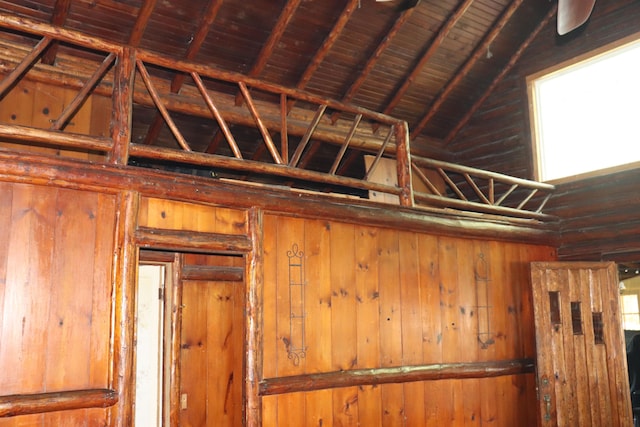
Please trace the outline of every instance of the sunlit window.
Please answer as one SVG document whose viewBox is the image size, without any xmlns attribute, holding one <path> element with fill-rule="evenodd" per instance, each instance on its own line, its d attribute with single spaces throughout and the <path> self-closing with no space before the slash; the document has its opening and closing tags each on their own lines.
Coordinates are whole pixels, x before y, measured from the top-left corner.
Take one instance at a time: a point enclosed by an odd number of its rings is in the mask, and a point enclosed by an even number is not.
<svg viewBox="0 0 640 427">
<path fill-rule="evenodd" d="M 635 41 L 620 43 L 586 59 L 529 77 L 528 82 L 531 110 L 532 130 L 536 177 L 539 181 L 556 181 L 563 178 L 580 178 L 592 172 L 604 173 L 625 168 L 640 166 L 635 162 L 640 162 L 640 42 L 637 35 Z"/>
</svg>

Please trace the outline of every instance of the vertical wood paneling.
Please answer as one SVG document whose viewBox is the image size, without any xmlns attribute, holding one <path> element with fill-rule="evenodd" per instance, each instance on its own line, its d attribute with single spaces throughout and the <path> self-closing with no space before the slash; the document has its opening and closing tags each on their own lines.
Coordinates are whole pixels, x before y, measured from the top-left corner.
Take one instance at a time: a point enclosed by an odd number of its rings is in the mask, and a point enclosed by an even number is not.
<svg viewBox="0 0 640 427">
<path fill-rule="evenodd" d="M 356 254 L 356 271 L 355 280 L 357 307 L 357 368 L 372 368 L 379 366 L 380 344 L 380 334 L 378 324 L 379 312 L 380 290 L 378 264 L 376 260 L 378 248 L 378 229 L 370 227 L 356 227 L 355 234 L 357 243 L 355 248 Z M 367 385 L 358 387 L 358 404 L 359 420 L 362 425 L 376 426 L 381 424 L 382 413 L 381 402 L 381 387 L 374 385 Z"/>
<path fill-rule="evenodd" d="M 367 226 L 352 226 L 335 221 L 305 220 L 265 215 L 265 284 L 271 283 L 271 290 L 265 293 L 265 355 L 264 378 L 354 369 L 456 362 L 494 361 L 533 356 L 533 336 L 517 337 L 521 331 L 533 334 L 533 328 L 524 326 L 523 313 L 532 313 L 519 298 L 529 295 L 521 287 L 529 286 L 527 262 L 536 257 L 552 257 L 551 252 L 539 251 L 535 247 L 520 249 L 522 245 L 446 237 Z M 348 387 L 263 397 L 263 422 L 267 425 L 353 425 L 382 426 L 451 425 L 467 426 L 491 424 L 500 426 L 533 425 L 535 400 L 531 374 L 483 379 L 446 380 L 359 386 L 356 390 Z M 287 258 L 285 250 L 303 234 L 307 277 L 307 334 L 309 346 L 306 359 L 296 370 L 281 364 L 285 347 L 279 338 L 289 330 L 277 325 L 275 334 L 269 331 L 270 324 L 288 322 Z M 478 338 L 479 326 L 477 317 L 479 268 L 486 269 L 489 322 L 494 341 L 482 346 Z M 481 254 L 486 263 L 483 268 L 475 265 Z M 330 293 L 331 304 L 322 304 Z"/>
<path fill-rule="evenodd" d="M 401 307 L 402 329 L 401 327 L 403 365 L 421 365 L 424 359 L 423 350 L 420 339 L 423 335 L 421 296 L 418 243 L 416 234 L 411 232 L 401 232 L 399 236 L 399 280 Z M 407 425 L 426 425 L 424 406 L 425 399 L 424 386 L 421 382 L 403 383 L 404 403 L 404 414 Z"/>
<path fill-rule="evenodd" d="M 353 369 L 357 362 L 357 323 L 355 279 L 355 234 L 353 225 L 347 224 L 334 223 L 331 227 L 331 237 L 330 254 L 331 317 L 332 371 Z M 357 426 L 358 403 L 357 394 L 357 388 L 353 388 L 341 388 L 333 390 L 333 419 L 334 425 L 343 426 Z"/>
<path fill-rule="evenodd" d="M 398 285 L 399 275 L 399 239 L 397 231 L 388 229 L 379 229 L 379 251 L 378 260 L 379 264 L 380 298 L 380 316 L 379 320 L 380 336 L 380 367 L 402 366 L 402 330 L 401 293 Z M 404 396 L 402 384 L 385 384 L 381 386 L 382 408 L 382 426 L 404 426 L 403 420 Z"/>
<path fill-rule="evenodd" d="M 439 307 L 442 335 L 441 340 L 442 362 L 457 362 L 462 355 L 458 352 L 457 321 L 458 323 L 456 290 L 457 284 L 457 271 L 458 265 L 456 240 L 451 238 L 439 238 L 439 265 Z M 436 420 L 449 420 L 453 424 L 456 420 L 456 415 L 454 411 L 456 400 L 454 385 L 452 381 L 443 381 L 439 389 L 440 394 L 433 403 L 436 407 Z"/>
<path fill-rule="evenodd" d="M 98 195 L 91 194 L 79 199 L 74 192 L 60 191 L 55 206 L 56 229 L 54 237 L 52 254 L 68 252 L 69 256 L 61 257 L 52 255 L 52 268 L 50 274 L 50 301 L 46 349 L 47 359 L 45 384 L 47 390 L 80 389 L 88 386 L 90 362 L 87 358 L 90 348 L 90 330 L 92 299 L 92 287 L 90 282 L 94 260 L 92 256 L 95 238 L 95 233 L 87 233 L 81 242 L 76 241 L 87 230 L 96 230 L 94 207 Z M 52 425 L 76 425 L 81 423 L 84 415 L 80 410 L 68 414 L 57 412 L 45 415 L 45 423 Z"/>
<path fill-rule="evenodd" d="M 277 264 L 278 260 L 277 241 L 277 217 L 265 214 L 263 220 L 263 254 L 264 258 L 263 267 L 263 276 L 264 286 L 262 308 L 263 306 L 263 335 L 262 348 L 263 370 L 260 376 L 266 378 L 272 378 L 277 376 L 276 363 L 278 341 L 276 332 L 277 294 Z M 264 425 L 278 425 L 277 410 L 278 396 L 264 396 L 262 400 L 262 420 Z"/>
<path fill-rule="evenodd" d="M 332 318 L 331 259 L 330 222 L 314 220 L 305 222 L 304 246 L 306 255 L 304 259 L 306 265 L 305 306 L 307 316 L 306 340 L 308 347 L 306 354 L 306 372 L 327 372 L 332 370 L 332 353 L 325 350 L 332 347 Z M 329 427 L 333 425 L 333 390 L 321 390 L 314 393 L 305 393 L 305 403 L 306 411 L 305 426 L 320 426 Z"/>
<path fill-rule="evenodd" d="M 191 426 L 197 426 L 206 425 L 207 417 L 207 387 L 208 383 L 207 352 L 209 345 L 208 337 L 207 306 L 207 282 L 199 282 L 185 281 L 182 285 L 182 314 L 180 368 L 180 388 L 181 400 L 186 394 L 187 404 L 186 411 L 181 404 L 180 419 L 180 425 Z"/>
<path fill-rule="evenodd" d="M 2 184 L 4 249 L 0 254 L 0 307 L 2 311 L 0 326 L 0 366 L 4 367 L 0 382 L 1 394 L 14 394 L 108 387 L 110 322 L 111 264 L 115 202 L 114 197 L 88 192 L 20 184 Z M 107 414 L 104 410 L 80 410 L 18 417 L 1 421 L 3 426 L 42 424 L 49 425 L 83 425 L 88 422 L 96 424 Z"/>
<path fill-rule="evenodd" d="M 299 337 L 292 337 L 290 329 L 289 278 L 289 260 L 286 252 L 293 250 L 293 244 L 297 244 L 299 250 L 304 252 L 304 221 L 300 219 L 288 218 L 278 218 L 276 234 L 278 257 L 279 261 L 277 265 L 277 298 L 276 329 L 277 339 L 276 370 L 278 376 L 296 375 L 305 372 L 306 364 L 306 358 L 300 358 L 298 366 L 294 365 L 294 358 L 289 358 L 288 351 L 292 338 L 296 339 L 295 346 L 300 346 Z M 300 393 L 278 395 L 278 406 L 277 411 L 278 425 L 300 426 L 304 424 L 306 416 L 304 395 Z"/>
<path fill-rule="evenodd" d="M 484 265 L 482 261 L 490 255 L 482 252 L 482 248 L 473 241 L 459 242 L 457 251 L 458 265 L 458 305 L 460 334 L 458 338 L 459 346 L 459 351 L 463 356 L 463 360 L 482 361 L 482 351 L 479 338 L 481 314 L 479 306 L 483 302 L 478 297 L 478 293 L 484 289 L 482 280 Z M 470 379 L 456 382 L 456 396 L 466 396 L 462 399 L 457 401 L 456 411 L 462 414 L 462 421 L 460 425 L 469 426 L 480 425 L 481 420 L 480 389 L 479 379 Z"/>
</svg>

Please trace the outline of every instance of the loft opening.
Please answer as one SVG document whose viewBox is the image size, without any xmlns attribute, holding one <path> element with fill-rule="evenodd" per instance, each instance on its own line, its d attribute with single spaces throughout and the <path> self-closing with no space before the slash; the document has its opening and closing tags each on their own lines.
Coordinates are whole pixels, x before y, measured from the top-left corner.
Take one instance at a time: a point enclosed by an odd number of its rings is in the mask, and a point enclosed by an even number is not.
<svg viewBox="0 0 640 427">
<path fill-rule="evenodd" d="M 640 127 L 638 119 L 640 112 L 640 33 L 616 42 L 597 50 L 527 77 L 532 135 L 533 167 L 536 180 L 556 183 L 611 173 L 640 166 Z"/>
</svg>

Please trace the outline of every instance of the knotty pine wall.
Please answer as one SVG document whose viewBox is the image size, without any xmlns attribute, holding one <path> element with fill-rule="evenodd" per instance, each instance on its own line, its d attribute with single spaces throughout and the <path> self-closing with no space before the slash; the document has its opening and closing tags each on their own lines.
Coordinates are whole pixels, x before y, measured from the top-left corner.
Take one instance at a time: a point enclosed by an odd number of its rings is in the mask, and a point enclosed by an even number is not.
<svg viewBox="0 0 640 427">
<path fill-rule="evenodd" d="M 316 220 L 267 215 L 264 220 L 264 298 L 263 375 L 265 379 L 350 370 L 447 363 L 496 361 L 535 357 L 534 332 L 528 264 L 531 260 L 554 259 L 554 251 L 549 247 L 448 237 L 340 222 L 335 220 Z M 263 425 L 275 426 L 388 425 L 416 426 L 431 425 L 461 426 L 488 423 L 501 426 L 519 426 L 536 425 L 535 381 L 532 373 L 491 378 L 446 380 L 348 387 L 264 396 L 263 401 Z M 301 346 L 301 325 L 291 326 L 290 308 L 298 305 L 289 298 L 297 298 L 296 290 L 291 291 L 289 256 L 298 251 L 303 253 L 305 293 L 304 300 L 304 332 L 305 356 L 298 359 L 289 357 L 288 346 Z M 479 320 L 490 334 L 479 338 Z M 489 306 L 488 317 L 478 309 L 478 305 Z"/>
<path fill-rule="evenodd" d="M 54 121 L 60 116 L 64 109 L 75 97 L 77 90 L 35 82 L 27 79 L 22 79 L 3 97 L 0 103 L 0 124 L 28 126 L 44 129 L 49 129 Z M 103 96 L 91 95 L 85 100 L 74 116 L 70 118 L 64 130 L 75 133 L 88 135 L 108 137 L 112 110 L 111 99 Z M 0 141 L 0 147 L 25 151 L 98 161 L 104 158 L 103 154 L 94 153 L 81 150 L 60 149 L 39 145 L 31 145 L 17 144 L 6 141 Z"/>
<path fill-rule="evenodd" d="M 115 216 L 115 199 L 112 195 L 35 185 L 0 182 L 0 272 L 0 395 L 37 393 L 52 391 L 109 388 L 111 306 Z M 102 408 L 66 412 L 57 412 L 0 419 L 0 426 L 32 425 L 61 426 L 103 425 L 107 412 Z"/>
</svg>

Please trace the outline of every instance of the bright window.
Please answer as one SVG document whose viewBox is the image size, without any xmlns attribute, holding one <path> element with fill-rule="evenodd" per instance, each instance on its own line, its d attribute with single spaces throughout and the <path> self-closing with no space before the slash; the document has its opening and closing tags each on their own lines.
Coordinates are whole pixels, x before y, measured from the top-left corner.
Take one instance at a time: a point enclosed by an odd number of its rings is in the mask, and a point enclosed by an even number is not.
<svg viewBox="0 0 640 427">
<path fill-rule="evenodd" d="M 640 41 L 636 35 L 634 41 L 620 42 L 586 59 L 580 58 L 562 66 L 529 77 L 528 82 L 531 110 L 536 179 L 543 181 L 557 181 L 561 179 L 575 179 L 590 175 L 595 171 L 602 173 L 638 166 L 640 161 Z"/>
</svg>

